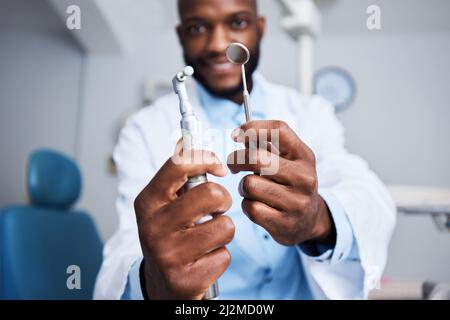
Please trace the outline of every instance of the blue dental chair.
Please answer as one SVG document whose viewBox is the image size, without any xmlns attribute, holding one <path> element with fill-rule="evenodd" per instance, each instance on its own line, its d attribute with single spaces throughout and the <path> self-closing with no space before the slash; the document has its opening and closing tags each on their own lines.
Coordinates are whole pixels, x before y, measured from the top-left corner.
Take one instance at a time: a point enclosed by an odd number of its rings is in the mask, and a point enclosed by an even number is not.
<svg viewBox="0 0 450 320">
<path fill-rule="evenodd" d="M 88 300 L 92 298 L 95 280 L 102 261 L 102 243 L 93 221 L 87 213 L 70 209 L 79 197 L 81 190 L 81 177 L 79 169 L 73 161 L 61 154 L 48 150 L 38 150 L 30 156 L 27 167 L 26 184 L 30 204 L 11 206 L 0 210 L 0 299 L 39 300 L 43 299 L 60 300 Z"/>
</svg>

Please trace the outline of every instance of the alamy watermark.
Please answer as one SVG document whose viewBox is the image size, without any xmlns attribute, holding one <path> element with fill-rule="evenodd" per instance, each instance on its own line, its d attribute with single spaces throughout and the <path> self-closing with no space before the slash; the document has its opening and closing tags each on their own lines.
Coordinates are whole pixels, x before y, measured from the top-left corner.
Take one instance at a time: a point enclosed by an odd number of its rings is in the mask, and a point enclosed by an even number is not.
<svg viewBox="0 0 450 320">
<path fill-rule="evenodd" d="M 66 281 L 66 285 L 69 290 L 81 290 L 81 270 L 79 266 L 77 265 L 69 265 L 66 270 L 66 273 L 70 275 L 69 276 Z"/>
<path fill-rule="evenodd" d="M 377 5 L 370 5 L 369 7 L 368 5 L 366 12 L 368 16 L 367 18 L 366 25 L 368 29 L 372 31 L 377 30 L 381 30 L 382 28 L 381 13 L 381 8 Z"/>
<path fill-rule="evenodd" d="M 246 165 L 257 167 L 261 176 L 268 176 L 277 175 L 279 168 L 279 163 L 280 129 L 258 129 L 260 130 L 250 129 L 239 132 L 239 137 L 237 142 L 233 141 L 230 137 L 232 130 L 221 130 L 212 128 L 204 131 L 202 137 L 196 137 L 194 139 L 188 135 L 184 134 L 183 139 L 183 144 L 178 144 L 172 160 L 176 165 L 185 164 L 211 164 L 218 160 L 208 156 L 198 150 L 218 150 L 220 154 L 225 154 L 229 150 L 237 150 L 227 158 L 227 164 Z M 189 145 L 191 140 L 203 140 L 202 147 Z M 179 136 L 179 131 L 174 131 L 171 140 L 175 144 Z M 239 148 L 238 144 L 244 143 L 246 148 Z"/>
<path fill-rule="evenodd" d="M 66 25 L 69 30 L 80 30 L 81 28 L 81 8 L 77 5 L 69 5 L 66 10 L 66 14 L 68 15 L 66 21 Z"/>
<path fill-rule="evenodd" d="M 376 5 L 371 5 L 366 8 L 366 13 L 368 16 L 366 21 L 366 25 L 367 29 L 373 31 L 382 29 L 381 10 L 380 6 Z M 66 21 L 66 27 L 70 30 L 81 30 L 81 10 L 80 6 L 74 4 L 67 7 L 66 12 L 67 16 Z"/>
</svg>

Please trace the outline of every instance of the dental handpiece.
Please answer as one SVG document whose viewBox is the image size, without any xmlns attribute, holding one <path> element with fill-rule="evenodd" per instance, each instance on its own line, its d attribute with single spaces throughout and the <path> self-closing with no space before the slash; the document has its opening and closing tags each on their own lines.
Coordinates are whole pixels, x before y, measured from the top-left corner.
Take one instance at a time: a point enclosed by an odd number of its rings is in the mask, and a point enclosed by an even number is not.
<svg viewBox="0 0 450 320">
<path fill-rule="evenodd" d="M 182 117 L 180 122 L 182 134 L 183 150 L 202 150 L 202 145 L 201 130 L 200 123 L 189 100 L 185 83 L 186 79 L 194 74 L 194 69 L 187 65 L 183 70 L 174 77 L 172 82 L 174 91 L 178 95 L 180 111 Z M 205 173 L 201 175 L 189 178 L 184 187 L 186 191 L 187 191 L 199 185 L 208 181 Z M 217 281 L 207 289 L 204 299 L 207 300 L 214 300 L 218 298 L 219 294 L 219 289 Z M 197 224 L 203 223 L 212 219 L 212 215 L 207 215 L 198 221 Z"/>
</svg>

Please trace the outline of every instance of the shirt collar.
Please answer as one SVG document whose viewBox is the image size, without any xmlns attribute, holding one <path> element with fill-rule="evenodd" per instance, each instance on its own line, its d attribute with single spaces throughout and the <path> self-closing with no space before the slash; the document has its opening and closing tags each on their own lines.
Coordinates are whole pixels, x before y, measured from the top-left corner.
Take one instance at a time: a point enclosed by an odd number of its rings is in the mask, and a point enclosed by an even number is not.
<svg viewBox="0 0 450 320">
<path fill-rule="evenodd" d="M 238 126 L 244 122 L 245 122 L 245 114 L 243 106 L 235 103 L 227 99 L 216 97 L 211 94 L 199 83 L 197 89 L 200 104 L 212 125 L 221 127 L 226 126 Z M 257 72 L 252 75 L 253 81 L 253 88 L 250 96 L 253 119 L 258 120 L 264 119 L 266 115 L 265 97 L 266 83 L 262 75 Z"/>
</svg>

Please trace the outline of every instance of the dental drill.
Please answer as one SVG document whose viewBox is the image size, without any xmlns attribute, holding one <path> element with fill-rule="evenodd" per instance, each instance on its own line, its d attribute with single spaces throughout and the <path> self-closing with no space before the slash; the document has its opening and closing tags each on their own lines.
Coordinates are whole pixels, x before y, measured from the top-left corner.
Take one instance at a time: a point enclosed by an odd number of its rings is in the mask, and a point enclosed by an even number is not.
<svg viewBox="0 0 450 320">
<path fill-rule="evenodd" d="M 190 66 L 186 66 L 183 70 L 175 76 L 172 82 L 174 91 L 178 95 L 180 111 L 182 118 L 180 122 L 181 126 L 183 146 L 183 150 L 202 150 L 201 130 L 200 123 L 194 112 L 194 110 L 189 100 L 185 83 L 186 79 L 194 74 L 194 69 Z M 190 177 L 184 187 L 186 191 L 190 190 L 199 185 L 208 181 L 206 174 L 193 177 Z M 204 297 L 205 300 L 214 300 L 218 298 L 219 294 L 219 289 L 217 281 L 209 287 Z M 212 215 L 208 215 L 199 220 L 197 224 L 203 223 L 212 219 Z"/>
</svg>

